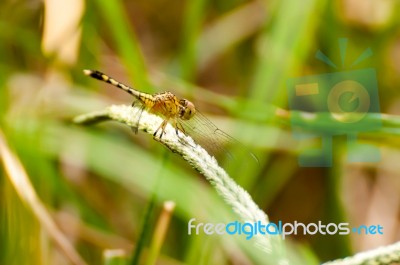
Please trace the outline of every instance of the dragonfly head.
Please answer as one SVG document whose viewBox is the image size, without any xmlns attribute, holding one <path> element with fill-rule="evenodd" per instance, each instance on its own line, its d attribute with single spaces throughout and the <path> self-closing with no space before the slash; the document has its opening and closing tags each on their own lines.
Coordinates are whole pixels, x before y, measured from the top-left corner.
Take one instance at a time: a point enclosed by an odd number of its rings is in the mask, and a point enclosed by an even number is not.
<svg viewBox="0 0 400 265">
<path fill-rule="evenodd" d="M 193 103 L 185 99 L 181 99 L 179 102 L 181 106 L 179 114 L 181 119 L 186 120 L 188 120 L 192 118 L 196 112 L 196 111 L 195 107 Z"/>
</svg>

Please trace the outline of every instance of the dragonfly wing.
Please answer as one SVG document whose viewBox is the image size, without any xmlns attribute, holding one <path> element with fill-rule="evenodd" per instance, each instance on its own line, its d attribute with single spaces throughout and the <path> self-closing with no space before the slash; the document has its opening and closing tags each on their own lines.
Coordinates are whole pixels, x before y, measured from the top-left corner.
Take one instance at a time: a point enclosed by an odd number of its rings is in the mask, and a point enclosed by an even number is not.
<svg viewBox="0 0 400 265">
<path fill-rule="evenodd" d="M 259 165 L 259 161 L 255 154 L 254 154 L 240 142 L 214 125 L 209 119 L 200 112 L 196 112 L 193 118 L 189 120 L 182 120 L 181 124 L 184 129 L 186 134 L 190 135 L 194 140 L 198 144 L 204 148 L 220 162 L 227 160 L 228 163 L 240 163 L 245 161 Z M 240 148 L 240 153 L 236 152 Z"/>
<path fill-rule="evenodd" d="M 180 120 L 180 123 L 183 128 L 185 133 L 193 138 L 195 142 L 205 148 L 209 153 L 215 157 L 220 161 L 226 158 L 232 159 L 234 158 L 230 150 L 232 146 L 239 142 L 221 130 L 216 126 L 207 118 L 202 114 L 197 111 L 193 118 L 189 120 Z"/>
</svg>

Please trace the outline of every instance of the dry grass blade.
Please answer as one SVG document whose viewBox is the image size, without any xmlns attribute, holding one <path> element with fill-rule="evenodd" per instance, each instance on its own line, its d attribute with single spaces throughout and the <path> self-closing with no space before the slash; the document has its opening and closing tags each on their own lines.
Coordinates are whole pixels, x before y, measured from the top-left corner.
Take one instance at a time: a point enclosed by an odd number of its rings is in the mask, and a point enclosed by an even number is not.
<svg viewBox="0 0 400 265">
<path fill-rule="evenodd" d="M 56 225 L 51 216 L 37 195 L 34 189 L 22 164 L 9 148 L 2 132 L 0 130 L 0 158 L 3 162 L 5 171 L 22 202 L 31 210 L 42 226 L 44 228 L 60 249 L 71 262 L 72 264 L 79 265 L 87 264 L 70 243 L 65 236 Z"/>
<path fill-rule="evenodd" d="M 168 230 L 169 224 L 175 207 L 175 203 L 172 201 L 166 201 L 163 205 L 162 211 L 159 217 L 153 236 L 147 261 L 146 265 L 151 265 L 156 264 L 157 258 L 158 256 Z"/>
</svg>

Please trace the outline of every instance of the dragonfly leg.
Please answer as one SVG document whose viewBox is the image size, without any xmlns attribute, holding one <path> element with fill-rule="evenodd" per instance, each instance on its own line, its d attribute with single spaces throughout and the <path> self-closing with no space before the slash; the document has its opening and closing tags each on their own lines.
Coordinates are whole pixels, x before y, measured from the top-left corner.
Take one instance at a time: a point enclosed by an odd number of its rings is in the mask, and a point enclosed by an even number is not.
<svg viewBox="0 0 400 265">
<path fill-rule="evenodd" d="M 157 135 L 157 134 L 161 127 L 161 124 L 153 134 L 153 135 L 154 138 L 158 138 L 156 137 Z"/>
<path fill-rule="evenodd" d="M 177 136 L 179 136 L 178 134 L 178 130 L 182 132 L 183 134 L 187 135 L 181 123 L 177 122 L 176 121 L 175 126 Z"/>
<path fill-rule="evenodd" d="M 179 138 L 179 135 L 178 130 L 179 132 L 178 124 L 175 118 L 172 122 L 172 124 L 175 129 L 176 136 Z"/>
<path fill-rule="evenodd" d="M 174 124 L 173 125 L 175 129 L 176 136 L 179 137 L 179 135 L 178 130 L 179 132 L 178 126 L 178 122 L 177 124 L 176 120 L 174 120 Z"/>
<path fill-rule="evenodd" d="M 145 107 L 143 106 L 142 106 L 139 111 L 140 111 L 139 116 L 136 123 L 136 126 L 132 127 L 131 126 L 132 131 L 136 134 L 138 133 L 138 129 L 140 120 Z M 132 106 L 136 103 L 134 102 L 133 101 Z"/>
<path fill-rule="evenodd" d="M 155 139 L 157 136 L 158 131 L 162 130 L 161 131 L 160 134 L 158 138 L 161 139 L 165 132 L 165 128 L 168 122 L 168 120 L 164 120 L 160 125 L 154 133 L 153 136 Z"/>
<path fill-rule="evenodd" d="M 160 140 L 160 139 L 155 137 L 154 140 L 158 142 L 159 142 L 166 147 L 171 151 L 174 153 L 177 153 L 177 151 L 173 149 L 168 145 Z"/>
<path fill-rule="evenodd" d="M 181 123 L 180 124 L 177 120 L 175 123 L 175 128 L 176 134 L 180 143 L 184 145 L 188 145 L 194 147 L 193 145 L 186 141 L 182 135 L 181 134 L 180 136 L 178 131 L 182 131 L 180 132 L 187 136 L 187 134 L 184 128 Z"/>
</svg>

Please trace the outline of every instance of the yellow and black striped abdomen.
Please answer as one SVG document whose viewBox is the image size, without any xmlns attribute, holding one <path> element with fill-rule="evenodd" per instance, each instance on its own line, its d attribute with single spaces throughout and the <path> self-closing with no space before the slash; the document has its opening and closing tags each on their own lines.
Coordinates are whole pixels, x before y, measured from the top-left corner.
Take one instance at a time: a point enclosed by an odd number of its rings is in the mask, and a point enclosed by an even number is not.
<svg viewBox="0 0 400 265">
<path fill-rule="evenodd" d="M 99 71 L 93 70 L 84 70 L 84 74 L 96 79 L 100 80 L 115 86 L 123 90 L 136 97 L 137 99 L 141 100 L 141 94 L 145 94 L 138 91 L 133 88 L 126 85 L 117 81 L 109 76 Z"/>
</svg>

